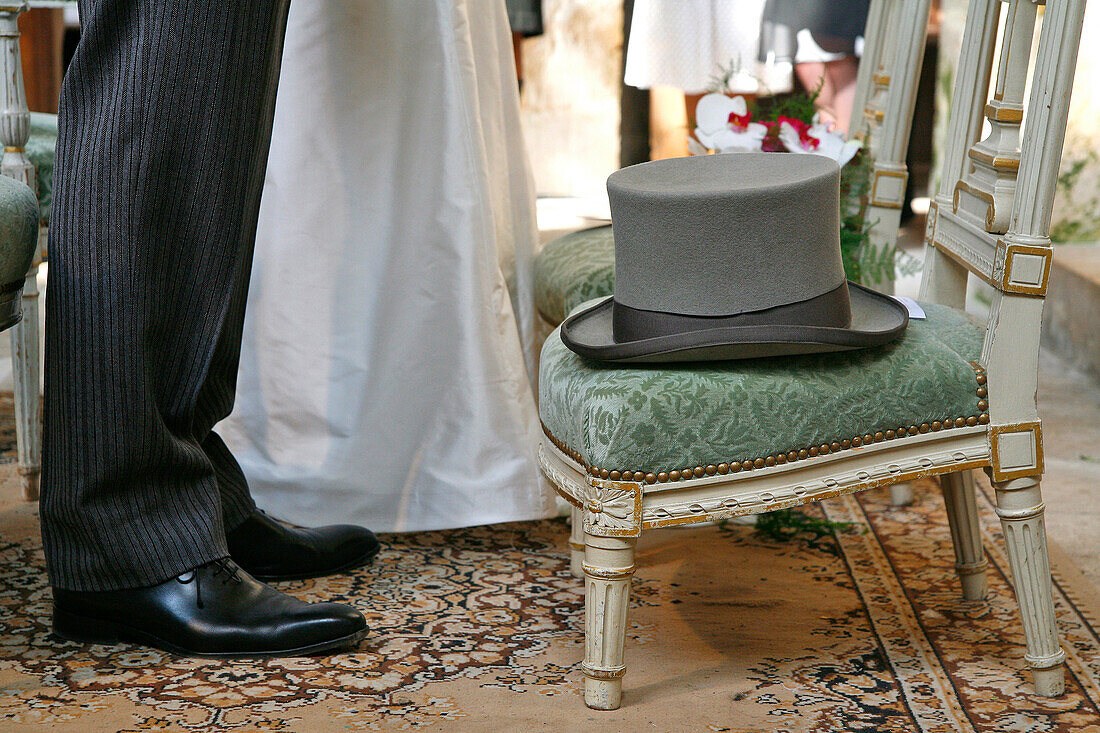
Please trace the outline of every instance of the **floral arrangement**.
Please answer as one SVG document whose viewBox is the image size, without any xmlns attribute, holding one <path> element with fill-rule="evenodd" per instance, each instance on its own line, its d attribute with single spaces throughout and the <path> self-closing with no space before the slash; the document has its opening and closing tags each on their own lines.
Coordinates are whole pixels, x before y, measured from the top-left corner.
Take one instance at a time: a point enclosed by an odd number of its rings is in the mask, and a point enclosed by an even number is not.
<svg viewBox="0 0 1100 733">
<path fill-rule="evenodd" d="M 866 283 L 893 279 L 897 268 L 911 269 L 899 250 L 879 250 L 871 246 L 869 233 L 875 222 L 866 221 L 868 192 L 871 170 L 870 158 L 861 152 L 862 142 L 848 139 L 830 124 L 823 123 L 815 106 L 816 92 L 792 95 L 751 105 L 743 96 L 731 96 L 719 91 L 703 95 L 696 108 L 694 137 L 689 136 L 689 152 L 694 155 L 739 152 L 767 152 L 826 155 L 841 166 L 841 250 L 846 272 L 850 280 Z"/>
<path fill-rule="evenodd" d="M 775 118 L 756 122 L 746 100 L 741 96 L 730 97 L 720 93 L 711 93 L 702 97 L 697 105 L 695 137 L 689 140 L 689 149 L 694 154 L 737 152 L 782 152 L 824 155 L 833 159 L 842 167 L 851 161 L 862 147 L 860 141 L 849 141 L 829 124 L 820 122 L 820 113 L 814 113 L 809 121 L 778 113 Z"/>
</svg>

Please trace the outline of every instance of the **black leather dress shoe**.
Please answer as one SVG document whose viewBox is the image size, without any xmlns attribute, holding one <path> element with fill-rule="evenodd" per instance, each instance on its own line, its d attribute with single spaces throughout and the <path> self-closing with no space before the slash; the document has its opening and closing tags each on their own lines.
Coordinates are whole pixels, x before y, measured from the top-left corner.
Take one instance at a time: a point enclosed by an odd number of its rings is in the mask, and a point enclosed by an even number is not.
<svg viewBox="0 0 1100 733">
<path fill-rule="evenodd" d="M 366 634 L 366 619 L 353 607 L 332 603 L 307 604 L 251 578 L 226 557 L 206 564 L 156 586 L 127 590 L 83 592 L 54 589 L 54 634 L 68 640 L 90 643 L 132 642 L 187 656 L 216 657 L 256 657 L 305 655 L 354 645 Z"/>
<path fill-rule="evenodd" d="M 350 570 L 370 563 L 379 552 L 381 546 L 374 534 L 366 528 L 350 525 L 334 525 L 311 529 L 286 526 L 258 510 L 242 524 L 227 534 L 228 547 L 234 561 L 256 578 L 265 581 L 290 580 L 317 577 Z"/>
</svg>

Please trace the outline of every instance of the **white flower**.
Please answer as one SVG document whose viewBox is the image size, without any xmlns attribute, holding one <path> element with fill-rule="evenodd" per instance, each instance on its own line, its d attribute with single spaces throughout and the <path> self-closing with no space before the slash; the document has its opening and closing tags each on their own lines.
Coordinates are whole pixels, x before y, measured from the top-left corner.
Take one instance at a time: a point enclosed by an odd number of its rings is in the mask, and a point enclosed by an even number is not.
<svg viewBox="0 0 1100 733">
<path fill-rule="evenodd" d="M 784 118 L 780 123 L 778 137 L 789 152 L 796 153 L 805 153 L 823 155 L 832 159 L 842 167 L 848 163 L 862 147 L 860 141 L 847 141 L 841 133 L 832 129 L 830 124 L 821 123 L 819 115 L 815 115 L 812 124 L 800 130 Z"/>
<path fill-rule="evenodd" d="M 759 151 L 767 130 L 764 125 L 752 122 L 746 101 L 741 95 L 731 98 L 719 93 L 710 93 L 701 98 L 696 109 L 696 127 L 695 136 L 704 147 L 718 152 Z"/>
<path fill-rule="evenodd" d="M 747 105 L 743 97 L 731 98 L 719 93 L 709 93 L 700 98 L 696 108 L 696 117 L 697 131 L 709 136 L 729 127 L 731 114 L 747 114 Z"/>
<path fill-rule="evenodd" d="M 738 152 L 752 152 L 761 150 L 763 140 L 768 130 L 764 125 L 757 123 L 750 123 L 742 130 L 730 129 L 717 133 L 712 139 L 714 149 L 721 153 Z"/>
</svg>

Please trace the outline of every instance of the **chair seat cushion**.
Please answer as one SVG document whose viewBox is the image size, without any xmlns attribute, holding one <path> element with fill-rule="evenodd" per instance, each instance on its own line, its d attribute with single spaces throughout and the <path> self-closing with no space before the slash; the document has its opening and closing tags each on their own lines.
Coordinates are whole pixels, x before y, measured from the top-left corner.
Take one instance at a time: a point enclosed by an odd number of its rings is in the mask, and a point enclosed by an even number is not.
<svg viewBox="0 0 1100 733">
<path fill-rule="evenodd" d="M 614 282 L 614 245 L 611 226 L 604 226 L 571 233 L 552 241 L 543 248 L 536 259 L 536 305 L 543 318 L 555 325 L 561 323 L 574 308 L 584 302 L 611 294 Z"/>
<path fill-rule="evenodd" d="M 962 311 L 926 303 L 927 320 L 912 319 L 903 337 L 885 346 L 850 352 L 708 363 L 616 366 L 584 359 L 565 348 L 557 331 L 544 344 L 540 368 L 540 414 L 544 429 L 559 447 L 590 469 L 660 475 L 720 464 L 762 467 L 862 444 L 866 435 L 877 442 L 917 433 L 988 422 L 977 365 L 985 328 Z"/>
<path fill-rule="evenodd" d="M 40 216 L 41 222 L 48 222 L 52 203 L 54 164 L 58 131 L 56 115 L 41 113 L 31 113 L 31 135 L 26 147 L 26 154 L 37 170 Z"/>
</svg>

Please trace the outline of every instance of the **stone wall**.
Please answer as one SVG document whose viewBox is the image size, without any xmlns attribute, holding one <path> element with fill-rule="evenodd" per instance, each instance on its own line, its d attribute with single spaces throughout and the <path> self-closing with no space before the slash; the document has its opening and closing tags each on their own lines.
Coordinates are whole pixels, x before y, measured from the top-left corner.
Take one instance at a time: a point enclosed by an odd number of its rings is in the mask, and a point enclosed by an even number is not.
<svg viewBox="0 0 1100 733">
<path fill-rule="evenodd" d="M 590 196 L 602 194 L 606 177 L 619 167 L 620 96 L 622 73 L 623 17 L 622 0 L 544 0 L 543 7 L 546 33 L 524 42 L 524 81 L 522 115 L 537 191 L 542 195 Z"/>
</svg>

